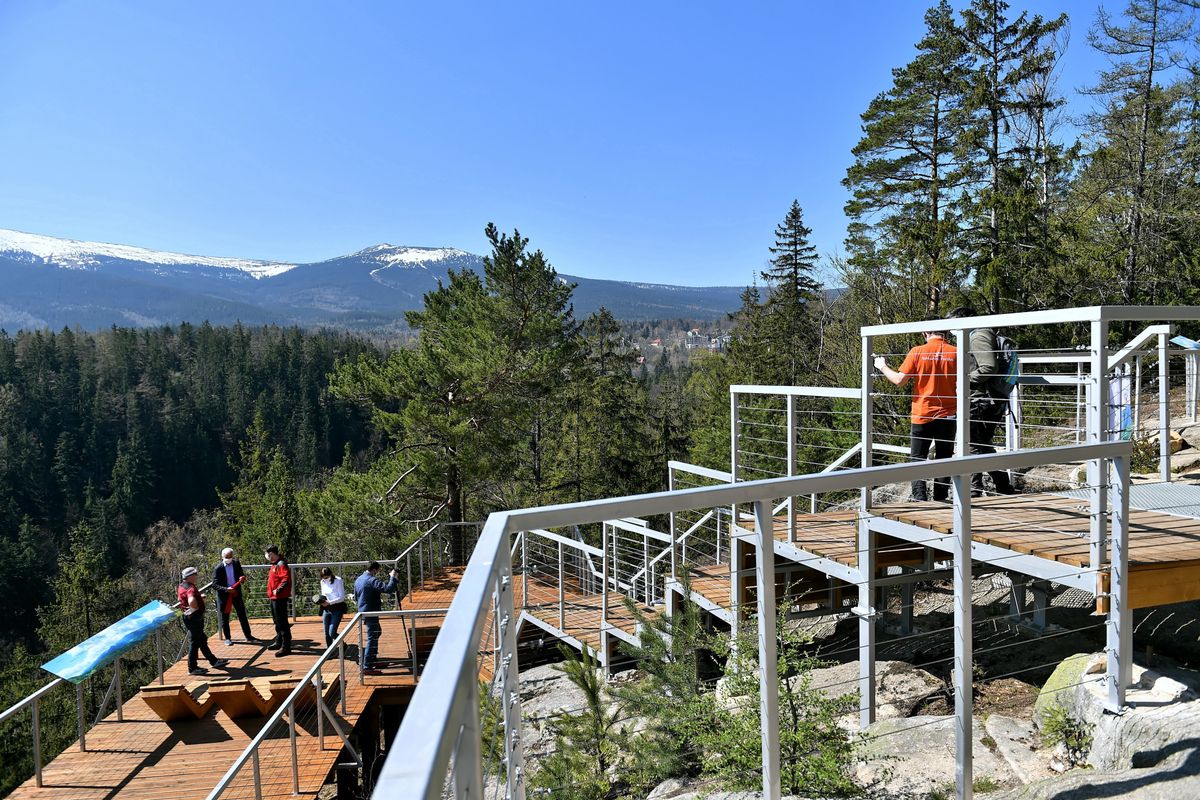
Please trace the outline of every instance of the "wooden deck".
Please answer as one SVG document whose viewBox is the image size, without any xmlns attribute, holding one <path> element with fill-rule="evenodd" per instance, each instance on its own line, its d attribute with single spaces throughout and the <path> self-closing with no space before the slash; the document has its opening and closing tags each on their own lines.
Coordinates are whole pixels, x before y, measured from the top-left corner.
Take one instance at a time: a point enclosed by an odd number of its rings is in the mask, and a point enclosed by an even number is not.
<svg viewBox="0 0 1200 800">
<path fill-rule="evenodd" d="M 559 591 L 557 586 L 540 579 L 531 578 L 527 581 L 516 580 L 519 603 L 522 583 L 526 585 L 529 597 L 524 610 L 552 630 L 560 631 L 573 639 L 586 645 L 596 654 L 602 651 L 600 628 L 602 597 L 599 593 L 584 594 L 574 587 L 563 590 L 563 613 L 560 621 L 559 608 Z M 608 595 L 608 623 L 631 639 L 635 639 L 637 635 L 637 618 L 626 608 L 623 594 L 611 591 Z M 641 605 L 640 610 L 648 619 L 656 616 L 660 611 Z"/>
<path fill-rule="evenodd" d="M 8 796 L 14 800 L 98 800 L 118 797 L 139 800 L 205 798 L 261 729 L 266 717 L 253 715 L 233 719 L 214 706 L 200 719 L 164 723 L 137 693 L 122 705 L 124 721 L 118 722 L 115 710 L 86 733 L 87 752 L 80 752 L 77 742 L 43 767 L 43 788 L 36 787 L 32 778 Z M 188 676 L 185 661 L 174 664 L 164 674 L 165 684 L 182 684 L 202 703 L 208 699 L 207 684 L 226 678 L 251 680 L 266 695 L 268 679 L 301 679 L 325 648 L 320 618 L 300 617 L 293 626 L 293 651 L 282 659 L 260 644 L 235 642 L 230 648 L 213 636 L 208 642 L 217 656 L 231 659 L 228 667 L 200 676 Z M 419 654 L 426 655 L 441 624 L 440 615 L 406 626 L 402 619 L 381 619 L 380 659 L 385 661 L 381 675 L 360 676 L 357 664 L 358 635 L 352 631 L 346 642 L 347 714 L 341 713 L 339 688 L 332 696 L 330 708 L 345 733 L 353 729 L 377 691 L 411 689 L 419 679 L 413 674 L 410 638 L 415 640 Z M 300 776 L 300 794 L 293 794 L 288 727 L 282 723 L 260 749 L 260 771 L 264 798 L 313 798 L 328 781 L 342 751 L 342 742 L 327 724 L 322 748 L 318 735 L 315 705 L 297 710 L 297 760 Z M 403 602 L 403 609 L 447 609 L 462 573 L 460 568 L 430 579 Z M 252 771 L 249 763 L 222 797 L 254 798 Z M 251 620 L 254 636 L 269 639 L 274 634 L 270 620 Z M 492 665 L 489 650 L 481 658 L 481 677 L 489 677 Z M 321 671 L 329 678 L 338 673 L 338 660 L 332 659 Z"/>
<path fill-rule="evenodd" d="M 1055 494 L 1041 493 L 978 498 L 972 501 L 972 539 L 977 542 L 1083 569 L 1089 567 L 1089 503 Z M 1200 599 L 1200 519 L 1150 510 L 1130 509 L 1130 607 L 1137 608 Z M 856 534 L 857 511 L 802 515 L 796 525 L 793 544 L 807 552 L 848 566 L 857 567 Z M 930 503 L 884 504 L 873 508 L 873 514 L 937 533 L 952 533 L 953 509 L 950 505 Z M 879 537 L 877 562 L 880 567 L 920 562 L 922 547 L 889 537 Z M 774 519 L 774 535 L 779 542 L 788 540 L 788 521 L 785 515 Z M 754 520 L 743 520 L 741 527 L 754 531 Z"/>
</svg>

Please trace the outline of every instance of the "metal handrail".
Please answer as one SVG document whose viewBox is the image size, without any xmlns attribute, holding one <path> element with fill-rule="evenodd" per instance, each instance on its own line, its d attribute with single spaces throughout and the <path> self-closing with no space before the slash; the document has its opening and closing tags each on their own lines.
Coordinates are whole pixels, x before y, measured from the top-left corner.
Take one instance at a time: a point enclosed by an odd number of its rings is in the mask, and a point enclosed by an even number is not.
<svg viewBox="0 0 1200 800">
<path fill-rule="evenodd" d="M 206 800 L 217 800 L 237 776 L 248 761 L 255 757 L 260 746 L 270 735 L 275 724 L 293 709 L 295 703 L 320 671 L 321 667 L 328 662 L 336 651 L 344 662 L 344 645 L 347 637 L 363 619 L 390 617 L 418 617 L 446 615 L 449 609 L 437 609 L 412 609 L 371 612 L 356 612 L 323 653 L 317 659 L 275 711 L 264 723 L 259 731 L 207 796 Z M 342 690 L 344 698 L 345 685 L 343 681 Z"/>
<path fill-rule="evenodd" d="M 51 681 L 9 707 L 0 713 L 0 724 L 6 722 L 27 707 L 31 707 L 32 721 L 32 745 L 33 749 L 36 787 L 42 787 L 42 763 L 40 717 L 38 710 L 38 702 L 53 689 L 70 682 L 60 677 L 56 677 Z M 76 699 L 81 749 L 85 746 L 85 736 L 82 701 L 82 693 L 77 691 Z M 161 682 L 162 676 L 162 663 L 161 650 L 157 645 L 159 633 L 157 628 L 155 632 L 156 646 L 156 667 Z M 114 682 L 120 682 L 119 656 L 114 660 L 118 665 L 114 677 Z M 101 713 L 106 709 L 112 686 L 106 695 L 100 709 Z M 211 582 L 201 587 L 199 591 L 203 593 L 210 590 L 212 586 Z M 178 600 L 169 607 L 176 610 L 181 604 Z M 118 717 L 121 718 L 119 700 L 118 701 Z"/>
<path fill-rule="evenodd" d="M 961 457 L 950 461 L 935 461 L 864 467 L 844 471 L 744 482 L 490 514 L 458 588 L 421 680 L 402 722 L 397 740 L 406 742 L 403 758 L 387 757 L 373 796 L 434 799 L 441 797 L 445 774 L 460 728 L 471 729 L 468 714 L 478 714 L 478 708 L 469 708 L 474 696 L 474 670 L 468 670 L 489 611 L 488 597 L 507 563 L 508 537 L 524 530 L 601 522 L 616 518 L 665 514 L 692 509 L 765 502 L 780 496 L 833 492 L 946 476 L 1080 460 L 1128 457 L 1132 447 L 1129 442 L 1105 442 Z"/>
</svg>

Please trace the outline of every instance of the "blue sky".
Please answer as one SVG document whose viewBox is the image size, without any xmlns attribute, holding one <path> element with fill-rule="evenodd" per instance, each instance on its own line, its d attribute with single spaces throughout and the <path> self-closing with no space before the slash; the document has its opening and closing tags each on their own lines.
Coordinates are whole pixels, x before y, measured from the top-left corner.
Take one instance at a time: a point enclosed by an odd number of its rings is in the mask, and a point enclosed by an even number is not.
<svg viewBox="0 0 1200 800">
<path fill-rule="evenodd" d="M 201 254 L 299 261 L 321 260 L 381 242 L 487 251 L 482 229 L 489 220 L 530 237 L 560 271 L 583 276 L 697 285 L 745 285 L 764 264 L 774 227 L 796 197 L 823 255 L 840 249 L 845 230 L 841 181 L 860 133 L 859 114 L 914 52 L 926 4 L 913 2 L 663 3 L 577 3 L 223 2 L 93 2 L 89 0 L 5 0 L 0 5 L 0 227 Z M 1092 81 L 1100 60 L 1085 43 L 1096 3 L 1013 3 L 1048 16 L 1067 11 L 1073 29 L 1060 87 L 1078 105 L 1075 89 Z"/>
</svg>

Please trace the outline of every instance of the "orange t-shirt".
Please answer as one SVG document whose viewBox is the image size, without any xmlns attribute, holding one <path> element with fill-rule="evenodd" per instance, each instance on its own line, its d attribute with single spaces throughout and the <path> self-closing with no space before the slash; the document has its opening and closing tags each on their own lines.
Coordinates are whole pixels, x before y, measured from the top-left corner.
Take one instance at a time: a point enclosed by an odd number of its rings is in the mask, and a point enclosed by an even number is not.
<svg viewBox="0 0 1200 800">
<path fill-rule="evenodd" d="M 957 348 L 938 336 L 910 350 L 898 371 L 912 378 L 914 382 L 913 397 L 911 407 L 911 419 L 914 424 L 921 424 L 935 419 L 955 417 L 957 412 L 956 378 Z"/>
</svg>

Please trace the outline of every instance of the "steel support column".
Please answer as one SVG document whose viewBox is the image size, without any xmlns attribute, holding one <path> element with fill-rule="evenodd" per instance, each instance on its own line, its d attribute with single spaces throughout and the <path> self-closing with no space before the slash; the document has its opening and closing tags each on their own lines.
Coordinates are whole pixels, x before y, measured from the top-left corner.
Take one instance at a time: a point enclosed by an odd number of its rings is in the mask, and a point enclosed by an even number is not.
<svg viewBox="0 0 1200 800">
<path fill-rule="evenodd" d="M 1132 679 L 1132 613 L 1128 606 L 1129 481 L 1130 465 L 1128 457 L 1113 458 L 1111 551 L 1107 633 L 1107 670 L 1108 710 L 1121 714 L 1125 705 L 1125 692 Z"/>
<path fill-rule="evenodd" d="M 796 424 L 795 395 L 789 394 L 786 399 L 786 475 L 790 477 L 796 474 Z M 795 506 L 796 496 L 790 495 L 787 502 L 788 514 L 788 522 L 787 533 L 789 542 L 795 542 L 796 524 L 796 510 Z"/>
<path fill-rule="evenodd" d="M 775 565 L 773 519 L 769 501 L 758 501 L 754 504 L 756 527 L 756 570 L 758 613 L 758 632 L 762 765 L 763 770 L 762 789 L 764 800 L 779 800 L 781 792 L 779 737 L 779 712 L 777 646 L 777 626 L 775 592 Z"/>
<path fill-rule="evenodd" d="M 1169 357 L 1168 353 L 1169 339 L 1168 334 L 1161 332 L 1158 337 L 1159 363 L 1158 367 L 1159 381 L 1159 403 L 1160 481 L 1167 482 L 1171 480 L 1170 458 L 1171 460 L 1170 439 L 1171 424 L 1169 406 Z"/>
<path fill-rule="evenodd" d="M 1091 348 L 1087 440 L 1090 445 L 1107 441 L 1108 410 L 1107 323 L 1101 320 L 1091 322 Z M 1106 546 L 1106 520 L 1107 492 L 1103 489 L 1107 478 L 1107 460 L 1096 457 L 1087 461 L 1087 479 L 1090 496 L 1090 566 L 1094 571 L 1103 564 Z"/>
<path fill-rule="evenodd" d="M 873 487 L 864 486 L 860 496 L 860 515 L 857 534 L 858 602 L 854 612 L 859 617 L 859 686 L 860 728 L 865 730 L 875 721 L 876 707 L 875 678 L 875 611 L 872 605 L 874 594 L 875 562 L 874 536 L 869 523 Z M 872 394 L 873 372 L 872 337 L 866 335 L 862 338 L 861 365 L 861 417 L 862 467 L 873 466 L 873 399 Z"/>
<path fill-rule="evenodd" d="M 971 479 L 971 475 L 952 475 L 954 515 L 954 640 L 955 644 L 954 681 L 956 732 L 956 788 L 958 800 L 971 800 L 973 793 L 973 651 L 972 593 Z M 970 454 L 970 399 L 969 370 L 971 329 L 957 330 L 958 344 L 956 367 L 957 413 L 956 448 L 960 457 Z"/>
<path fill-rule="evenodd" d="M 954 554 L 954 687 L 956 730 L 956 788 L 958 800 L 971 800 L 973 793 L 973 686 L 972 587 L 970 480 L 970 475 L 957 475 L 952 478 L 954 502 L 956 550 Z"/>
</svg>

